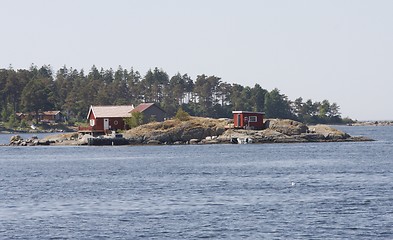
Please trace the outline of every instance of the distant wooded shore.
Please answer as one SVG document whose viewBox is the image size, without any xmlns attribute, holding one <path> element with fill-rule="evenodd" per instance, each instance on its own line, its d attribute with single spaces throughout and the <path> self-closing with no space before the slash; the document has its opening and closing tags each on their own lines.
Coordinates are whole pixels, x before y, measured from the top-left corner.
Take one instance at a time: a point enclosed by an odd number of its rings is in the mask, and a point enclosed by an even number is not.
<svg viewBox="0 0 393 240">
<path fill-rule="evenodd" d="M 357 121 L 353 123 L 346 125 L 353 126 L 393 126 L 393 120 L 391 121 L 384 120 L 382 121 Z"/>
</svg>

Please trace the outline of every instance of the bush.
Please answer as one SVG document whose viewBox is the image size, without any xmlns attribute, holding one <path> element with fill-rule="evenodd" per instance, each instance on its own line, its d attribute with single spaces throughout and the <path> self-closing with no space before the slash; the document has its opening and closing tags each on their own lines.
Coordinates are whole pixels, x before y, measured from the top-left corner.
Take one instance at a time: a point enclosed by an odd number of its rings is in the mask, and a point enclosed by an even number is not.
<svg viewBox="0 0 393 240">
<path fill-rule="evenodd" d="M 131 117 L 125 118 L 124 120 L 127 125 L 131 128 L 134 128 L 139 126 L 143 124 L 144 118 L 144 117 L 143 113 L 137 111 L 132 113 Z"/>
<path fill-rule="evenodd" d="M 11 114 L 8 120 L 7 125 L 10 128 L 14 128 L 18 126 L 19 124 L 19 122 L 16 117 L 15 114 Z"/>
<path fill-rule="evenodd" d="M 175 118 L 181 121 L 186 121 L 190 119 L 190 115 L 181 108 L 179 108 L 175 116 Z"/>
<path fill-rule="evenodd" d="M 28 128 L 29 127 L 27 121 L 23 119 L 20 123 L 20 128 Z"/>
</svg>

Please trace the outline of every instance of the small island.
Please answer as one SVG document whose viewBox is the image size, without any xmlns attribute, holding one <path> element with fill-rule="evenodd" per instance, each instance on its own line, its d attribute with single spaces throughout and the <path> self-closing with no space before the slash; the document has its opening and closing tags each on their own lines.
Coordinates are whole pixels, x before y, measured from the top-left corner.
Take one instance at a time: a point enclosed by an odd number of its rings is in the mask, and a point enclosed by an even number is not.
<svg viewBox="0 0 393 240">
<path fill-rule="evenodd" d="M 295 143 L 318 142 L 343 142 L 366 141 L 374 141 L 366 137 L 352 136 L 327 125 L 307 125 L 293 120 L 285 119 L 266 119 L 264 122 L 264 129 L 260 130 L 244 129 L 237 129 L 233 127 L 233 121 L 230 119 L 218 119 L 198 117 L 189 117 L 186 119 L 173 119 L 160 122 L 154 122 L 146 124 L 133 128 L 122 133 L 122 138 L 126 140 L 126 145 L 170 145 L 193 144 L 204 144 L 263 143 Z M 82 135 L 74 132 L 72 133 L 63 133 L 56 135 L 49 136 L 43 139 L 22 139 L 17 135 L 12 137 L 9 144 L 15 146 L 58 145 L 88 145 L 91 135 Z M 116 137 L 109 135 L 101 137 L 110 139 Z"/>
<path fill-rule="evenodd" d="M 328 126 L 336 124 L 356 124 L 351 118 L 342 118 L 338 103 L 331 103 L 326 99 L 321 101 L 307 100 L 300 97 L 292 101 L 276 87 L 269 91 L 257 83 L 253 86 L 243 86 L 239 84 L 225 82 L 219 76 L 200 74 L 194 79 L 187 74 L 178 73 L 171 77 L 161 68 L 149 69 L 144 76 L 134 69 L 127 70 L 119 66 L 118 70 L 108 69 L 98 69 L 94 64 L 89 71 L 80 70 L 64 67 L 55 72 L 48 66 L 39 67 L 32 65 L 30 69 L 1 69 L 0 85 L 7 87 L 0 94 L 0 133 L 47 132 L 63 132 L 57 135 L 42 139 L 35 138 L 25 139 L 15 136 L 10 140 L 10 145 L 83 145 L 98 141 L 105 145 L 109 143 L 118 144 L 176 144 L 253 143 L 319 142 L 336 141 L 363 141 L 369 139 L 350 136 Z M 176 116 L 179 109 L 188 114 L 185 119 Z M 241 114 L 251 110 L 254 115 L 246 116 Z M 257 114 L 264 115 L 260 120 Z M 106 140 L 90 140 L 100 138 Z M 233 113 L 240 114 L 241 118 Z"/>
</svg>

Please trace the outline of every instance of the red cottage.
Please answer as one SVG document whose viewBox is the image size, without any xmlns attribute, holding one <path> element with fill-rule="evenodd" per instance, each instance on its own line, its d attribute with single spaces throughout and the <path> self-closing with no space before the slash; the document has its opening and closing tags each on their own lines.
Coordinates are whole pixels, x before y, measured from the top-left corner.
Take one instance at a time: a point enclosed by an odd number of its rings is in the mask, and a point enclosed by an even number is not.
<svg viewBox="0 0 393 240">
<path fill-rule="evenodd" d="M 263 121 L 265 113 L 263 112 L 240 111 L 239 111 L 233 111 L 234 127 L 234 128 L 238 128 L 251 129 L 259 130 L 263 129 Z"/>
<path fill-rule="evenodd" d="M 91 106 L 88 113 L 87 118 L 89 122 L 89 127 L 86 128 L 82 127 L 78 128 L 80 133 L 87 133 L 93 135 L 100 135 L 109 133 L 112 131 L 124 130 L 128 128 L 127 127 L 124 121 L 124 118 L 132 116 L 130 112 L 134 109 L 134 105 L 127 105 L 123 106 Z"/>
</svg>

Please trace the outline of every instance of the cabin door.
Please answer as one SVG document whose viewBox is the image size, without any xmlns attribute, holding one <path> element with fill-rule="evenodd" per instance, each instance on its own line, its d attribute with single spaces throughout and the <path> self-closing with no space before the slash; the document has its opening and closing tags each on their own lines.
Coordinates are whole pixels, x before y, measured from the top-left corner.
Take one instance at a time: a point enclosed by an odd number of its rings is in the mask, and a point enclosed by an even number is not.
<svg viewBox="0 0 393 240">
<path fill-rule="evenodd" d="M 107 119 L 104 119 L 104 130 L 108 130 L 109 128 L 109 119 L 105 118 Z"/>
<path fill-rule="evenodd" d="M 241 121 L 241 114 L 238 114 L 237 117 L 237 127 L 241 127 L 242 126 Z"/>
</svg>

